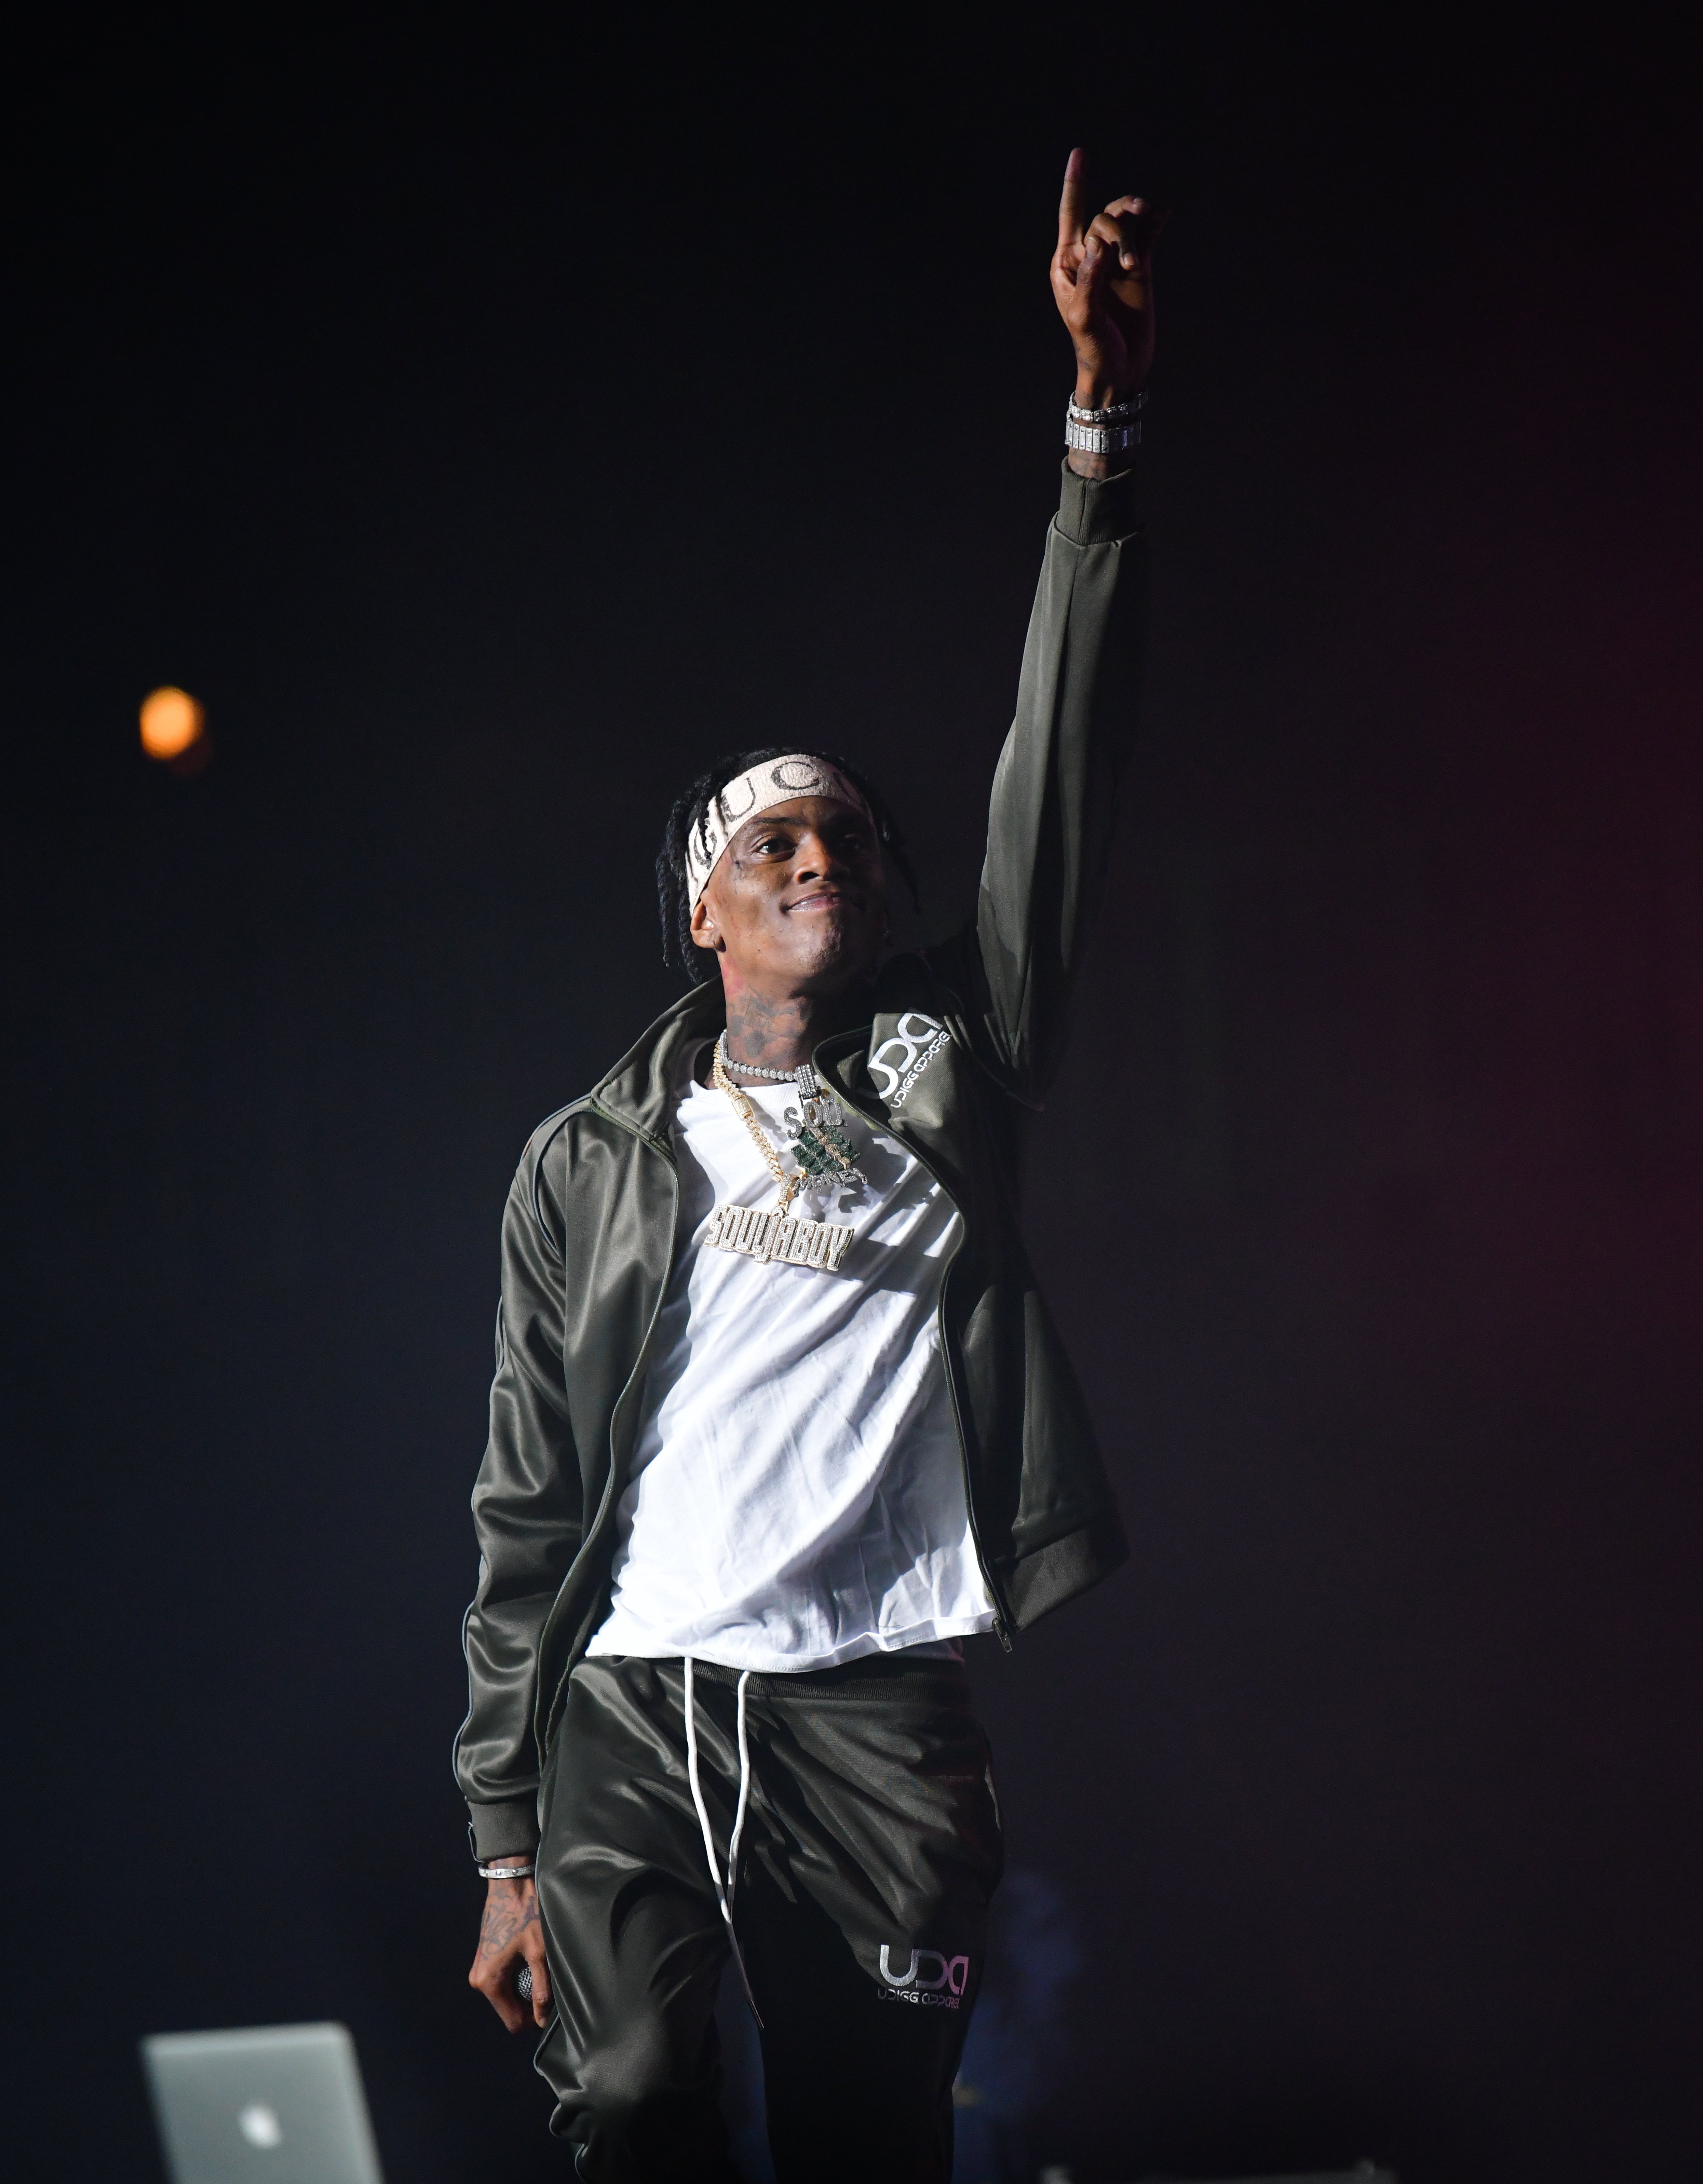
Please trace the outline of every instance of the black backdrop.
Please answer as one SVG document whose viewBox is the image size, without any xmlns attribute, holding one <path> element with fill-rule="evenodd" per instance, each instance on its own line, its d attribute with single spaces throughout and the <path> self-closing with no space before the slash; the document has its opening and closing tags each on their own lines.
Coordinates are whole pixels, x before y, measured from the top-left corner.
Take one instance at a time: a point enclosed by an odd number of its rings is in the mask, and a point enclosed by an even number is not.
<svg viewBox="0 0 1703 2184">
<path fill-rule="evenodd" d="M 937 926 L 963 903 L 1052 496 L 1068 358 L 1044 280 L 1059 169 L 1083 140 L 1102 185 L 1170 201 L 1147 491 L 1158 571 L 1146 736 L 1074 1056 L 1036 1151 L 1030 1226 L 1105 1435 L 1136 1546 L 1130 1571 L 977 1671 L 1001 1761 L 1012 1849 L 1075 1971 L 1008 2175 L 1049 2158 L 1096 2180 L 1389 2158 L 1412 2183 L 1675 2172 L 1699 2139 L 1699 1084 L 1703 1082 L 1695 61 L 1671 17 L 1200 6 L 1048 14 L 585 18 L 427 10 L 386 26 L 252 15 L 235 27 L 64 11 L 12 75 L 4 911 L 8 1703 L 8 2138 L 36 2174 L 154 2174 L 133 2041 L 148 2029 L 340 2015 L 357 2031 L 393 2182 L 560 2174 L 528 2063 L 461 1984 L 477 1905 L 449 1772 L 503 1190 L 532 1123 L 585 1086 L 665 1000 L 646 873 L 665 800 L 710 750 L 796 735 L 861 755 L 907 815 Z M 213 763 L 179 779 L 139 755 L 136 703 L 167 680 L 205 700 Z"/>
</svg>

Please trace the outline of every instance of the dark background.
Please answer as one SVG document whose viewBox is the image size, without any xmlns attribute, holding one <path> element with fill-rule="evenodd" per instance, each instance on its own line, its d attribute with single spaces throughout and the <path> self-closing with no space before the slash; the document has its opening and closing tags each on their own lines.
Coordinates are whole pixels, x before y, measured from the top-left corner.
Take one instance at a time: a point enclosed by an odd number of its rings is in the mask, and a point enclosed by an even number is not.
<svg viewBox="0 0 1703 2184">
<path fill-rule="evenodd" d="M 943 927 L 974 878 L 980 815 L 1053 493 L 1068 352 L 1045 282 L 1059 170 L 1086 142 L 1102 196 L 1143 187 L 1175 207 L 1161 249 L 1159 361 L 1144 461 L 1156 557 L 1146 733 L 1073 1057 L 1036 1150 L 1030 1225 L 1103 1430 L 1136 1544 L 1132 1567 L 1086 1602 L 979 1663 L 1013 1858 L 1077 1964 L 1026 2121 L 1006 2133 L 1006 2174 L 1067 2160 L 1096 2184 L 1150 2171 L 1201 2176 L 1372 2156 L 1410 2184 L 1689 2173 L 1701 2086 L 1699 1217 L 1703 1216 L 1697 58 L 1688 12 L 1125 8 L 807 16 L 422 11 L 387 24 L 60 12 L 10 58 L 4 1015 L 8 2159 L 71 2178 L 157 2174 L 134 2042 L 152 2029 L 341 2016 L 354 2027 L 393 2184 L 561 2174 L 527 2057 L 463 1986 L 480 1886 L 468 1871 L 448 1747 L 464 1703 L 458 1626 L 508 1175 L 533 1123 L 586 1087 L 668 999 L 647 864 L 667 798 L 707 754 L 796 738 L 858 755 L 905 815 Z M 140 755 L 136 708 L 159 682 L 205 703 L 214 755 L 193 779 Z"/>
</svg>

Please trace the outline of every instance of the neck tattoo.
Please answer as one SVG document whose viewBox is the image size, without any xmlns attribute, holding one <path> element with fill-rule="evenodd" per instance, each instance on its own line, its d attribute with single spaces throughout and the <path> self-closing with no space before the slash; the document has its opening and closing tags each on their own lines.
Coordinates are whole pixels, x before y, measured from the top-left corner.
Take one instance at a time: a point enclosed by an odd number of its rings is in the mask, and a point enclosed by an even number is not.
<svg viewBox="0 0 1703 2184">
<path fill-rule="evenodd" d="M 779 1203 L 769 1212 L 727 1203 L 715 1208 L 706 1241 L 715 1248 L 740 1252 L 764 1263 L 781 1263 L 838 1272 L 855 1231 L 848 1225 L 791 1216 L 789 1210 L 797 1190 L 811 1183 L 863 1183 L 854 1149 L 843 1128 L 844 1113 L 809 1062 L 786 1072 L 731 1062 L 726 1054 L 724 1032 L 716 1043 L 711 1079 L 712 1086 L 725 1093 L 740 1116 L 780 1190 Z M 785 1169 L 750 1100 L 729 1074 L 729 1067 L 793 1086 L 799 1095 L 799 1108 L 786 1116 L 796 1169 Z"/>
</svg>

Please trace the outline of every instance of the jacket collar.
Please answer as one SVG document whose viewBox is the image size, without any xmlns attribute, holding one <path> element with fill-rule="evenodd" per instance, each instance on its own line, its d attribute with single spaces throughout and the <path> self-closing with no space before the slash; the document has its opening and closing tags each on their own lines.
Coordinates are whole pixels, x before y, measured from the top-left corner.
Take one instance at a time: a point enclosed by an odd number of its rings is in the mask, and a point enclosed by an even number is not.
<svg viewBox="0 0 1703 2184">
<path fill-rule="evenodd" d="M 672 1156 L 670 1127 L 679 1094 L 681 1064 L 685 1049 L 695 1041 L 715 1036 L 726 1025 L 725 1006 L 719 978 L 714 978 L 684 994 L 647 1028 L 633 1047 L 591 1091 L 591 1102 Z"/>
<path fill-rule="evenodd" d="M 673 1156 L 669 1131 L 679 1092 L 684 1051 L 695 1041 L 717 1036 L 727 1022 L 720 978 L 713 978 L 686 993 L 653 1022 L 589 1095 L 593 1104 Z M 884 1109 L 863 1061 L 875 1033 L 891 1034 L 895 1016 L 929 997 L 930 990 L 919 958 L 903 956 L 890 959 L 877 975 L 873 1022 L 835 1035 L 818 1049 L 818 1063 L 841 1072 L 840 1081 L 861 1106 Z"/>
</svg>

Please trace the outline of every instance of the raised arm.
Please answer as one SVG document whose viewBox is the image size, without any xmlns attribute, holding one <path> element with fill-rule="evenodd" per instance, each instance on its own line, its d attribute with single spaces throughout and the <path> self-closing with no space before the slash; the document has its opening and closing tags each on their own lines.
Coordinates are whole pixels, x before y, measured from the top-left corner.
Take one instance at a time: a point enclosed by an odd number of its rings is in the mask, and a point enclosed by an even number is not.
<svg viewBox="0 0 1703 2184">
<path fill-rule="evenodd" d="M 1071 448 L 1064 476 L 1059 511 L 1050 531 L 1024 655 L 1016 711 L 996 773 L 975 927 L 935 957 L 964 1000 L 964 1030 L 983 1061 L 1019 1100 L 1037 1105 L 1062 1056 L 1069 999 L 1103 889 L 1119 784 L 1133 739 L 1140 670 L 1144 579 L 1130 454 Z M 1081 153 L 1074 151 L 1066 171 L 1052 274 L 1055 298 L 1076 350 L 1076 405 L 1101 412 L 1136 400 L 1153 354 L 1151 252 L 1163 219 L 1136 197 L 1120 198 L 1084 225 Z M 1125 415 L 1082 435 L 1116 442 L 1132 421 Z"/>
<path fill-rule="evenodd" d="M 1058 213 L 1058 234 L 1050 271 L 1054 298 L 1075 347 L 1077 370 L 1075 403 L 1084 410 L 1102 410 L 1130 402 L 1139 397 L 1151 365 L 1154 343 L 1152 275 L 1152 251 L 1167 216 L 1136 195 L 1120 197 L 1091 219 L 1085 219 L 1084 155 L 1078 148 L 1067 162 Z M 1115 455 L 1073 450 L 1068 460 L 1078 475 L 1094 479 L 1108 477 L 1125 466 Z"/>
</svg>

